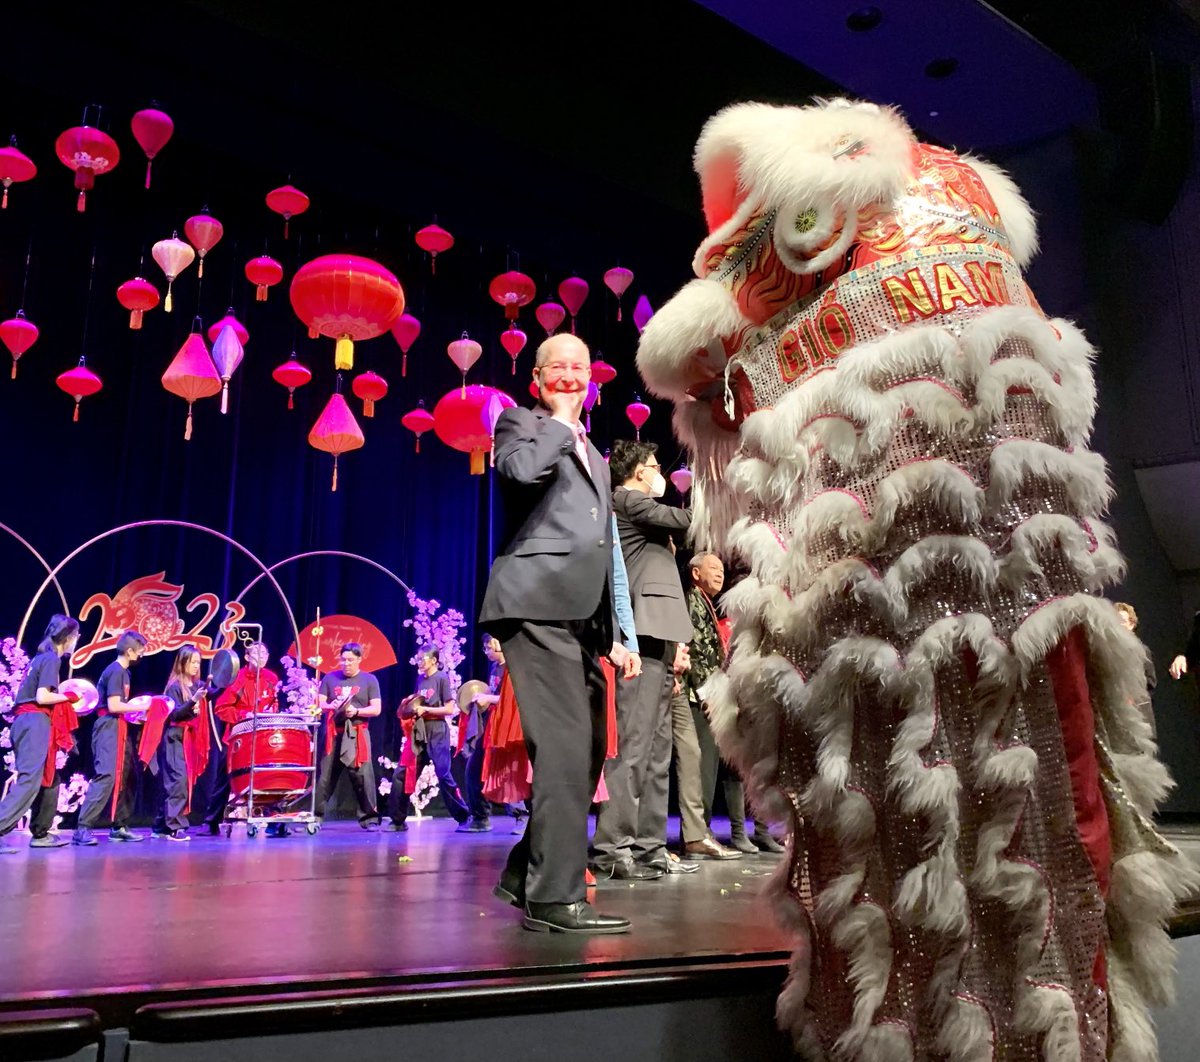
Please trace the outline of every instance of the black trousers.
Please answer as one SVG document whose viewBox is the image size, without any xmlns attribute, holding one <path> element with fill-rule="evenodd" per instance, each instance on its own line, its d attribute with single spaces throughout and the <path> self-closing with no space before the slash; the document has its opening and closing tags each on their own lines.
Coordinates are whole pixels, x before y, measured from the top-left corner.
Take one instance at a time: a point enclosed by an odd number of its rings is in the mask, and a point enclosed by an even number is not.
<svg viewBox="0 0 1200 1062">
<path fill-rule="evenodd" d="M 612 646 L 600 617 L 609 606 L 603 598 L 596 614 L 588 620 L 555 622 L 516 621 L 491 627 L 503 645 L 532 768 L 532 792 L 527 830 L 508 856 L 508 871 L 524 881 L 527 901 L 542 903 L 572 903 L 584 899 L 588 840 L 588 814 L 606 752 L 606 684 L 599 660 Z"/>
<path fill-rule="evenodd" d="M 216 825 L 222 822 L 231 791 L 227 760 L 228 752 L 227 747 L 218 747 L 215 731 L 210 742 L 210 753 L 206 776 L 208 787 L 207 805 L 203 820 L 206 825 Z M 216 720 L 216 727 L 224 727 L 225 738 L 231 728 Z"/>
<path fill-rule="evenodd" d="M 468 810 L 460 798 L 451 767 L 451 750 L 448 724 L 441 720 L 425 720 L 424 725 L 425 741 L 415 741 L 414 753 L 417 761 L 416 769 L 418 776 L 427 762 L 432 762 L 438 779 L 439 792 L 446 810 L 457 822 L 462 823 L 468 818 Z M 389 805 L 392 822 L 399 822 L 406 819 L 411 803 L 409 795 L 405 792 L 408 769 L 398 764 L 393 776 Z"/>
<path fill-rule="evenodd" d="M 56 770 L 50 786 L 42 786 L 41 781 L 52 731 L 51 716 L 42 712 L 28 712 L 17 715 L 10 729 L 10 735 L 15 756 L 15 776 L 4 799 L 0 804 L 0 838 L 11 831 L 22 816 L 32 809 L 31 832 L 34 838 L 46 836 L 53 825 L 59 790 L 59 777 Z"/>
<path fill-rule="evenodd" d="M 95 775 L 90 783 L 78 822 L 80 827 L 93 828 L 104 818 L 109 817 L 117 769 L 119 721 L 116 716 L 102 716 L 95 721 L 92 736 L 92 750 Z M 139 734 L 132 726 L 127 726 L 121 789 L 117 797 L 116 810 L 111 819 L 112 828 L 127 827 L 132 816 L 136 780 L 135 769 L 135 751 Z"/>
<path fill-rule="evenodd" d="M 359 808 L 358 821 L 363 822 L 379 819 L 375 796 L 374 772 L 368 737 L 368 753 L 366 761 L 359 767 L 348 766 L 340 759 L 341 733 L 335 736 L 332 751 L 324 756 L 320 764 L 316 798 L 315 815 L 324 816 L 326 805 L 331 796 L 335 794 L 338 783 L 343 773 L 349 775 Z"/>
<path fill-rule="evenodd" d="M 162 786 L 162 796 L 154 826 L 155 832 L 173 832 L 177 830 L 186 830 L 189 824 L 186 814 L 188 796 L 186 765 L 184 753 L 184 730 L 181 726 L 168 725 L 165 729 L 158 751 L 158 765 Z"/>
</svg>

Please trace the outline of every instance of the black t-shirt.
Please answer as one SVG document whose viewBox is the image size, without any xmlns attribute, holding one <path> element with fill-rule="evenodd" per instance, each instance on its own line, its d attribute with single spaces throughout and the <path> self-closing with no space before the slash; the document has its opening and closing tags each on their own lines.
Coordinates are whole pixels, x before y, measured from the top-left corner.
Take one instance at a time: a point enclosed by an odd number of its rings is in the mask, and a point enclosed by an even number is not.
<svg viewBox="0 0 1200 1062">
<path fill-rule="evenodd" d="M 38 689 L 43 687 L 55 692 L 59 681 L 61 661 L 59 655 L 52 650 L 36 654 L 30 664 L 29 669 L 20 685 L 16 700 L 17 705 L 36 702 Z"/>
<path fill-rule="evenodd" d="M 196 713 L 193 706 L 196 698 L 195 687 L 192 687 L 194 693 L 186 694 L 180 681 L 176 679 L 169 684 L 165 691 L 165 696 L 169 697 L 176 705 L 169 717 L 169 721 L 173 723 L 186 721 L 192 719 Z"/>
<path fill-rule="evenodd" d="M 131 687 L 129 669 L 122 666 L 119 659 L 110 663 L 103 671 L 97 684 L 97 689 L 100 697 L 99 706 L 102 712 L 107 712 L 110 696 L 118 696 L 124 703 L 129 701 Z"/>
<path fill-rule="evenodd" d="M 455 704 L 449 679 L 445 672 L 439 670 L 430 676 L 418 675 L 416 686 L 414 691 L 415 695 L 421 697 L 425 705 L 436 707 Z"/>
<path fill-rule="evenodd" d="M 330 703 L 340 700 L 352 687 L 357 687 L 357 692 L 347 703 L 361 709 L 369 706 L 371 699 L 381 698 L 380 687 L 377 679 L 372 673 L 361 671 L 351 679 L 341 669 L 328 673 L 321 681 L 320 692 Z"/>
</svg>

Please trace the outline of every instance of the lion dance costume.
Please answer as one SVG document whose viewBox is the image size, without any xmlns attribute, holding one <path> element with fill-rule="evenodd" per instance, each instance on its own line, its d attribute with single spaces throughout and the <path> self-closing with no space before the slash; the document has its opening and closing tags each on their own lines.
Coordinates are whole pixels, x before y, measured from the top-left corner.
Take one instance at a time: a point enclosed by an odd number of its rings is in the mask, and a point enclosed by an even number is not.
<svg viewBox="0 0 1200 1062">
<path fill-rule="evenodd" d="M 694 261 L 696 276 L 645 327 L 637 362 L 650 389 L 676 402 L 675 428 L 694 454 L 696 543 L 741 557 L 751 573 L 725 597 L 735 630 L 727 662 L 704 690 L 716 734 L 765 807 L 793 823 L 783 904 L 802 933 L 778 1012 L 805 1058 L 874 1061 L 1152 1060 L 1158 1055 L 1147 1007 L 1168 1000 L 1174 956 L 1162 922 L 1197 882 L 1188 862 L 1154 830 L 1149 817 L 1171 783 L 1136 704 L 1144 695 L 1143 649 L 1097 592 L 1122 574 L 1112 532 L 1098 519 L 1111 497 L 1105 463 L 1086 448 L 1096 403 L 1088 341 L 1071 322 L 1045 316 L 1020 272 L 1037 249 L 1034 217 L 1012 181 L 988 163 L 920 143 L 896 112 L 835 100 L 801 108 L 738 104 L 710 119 L 695 150 L 709 232 Z"/>
</svg>

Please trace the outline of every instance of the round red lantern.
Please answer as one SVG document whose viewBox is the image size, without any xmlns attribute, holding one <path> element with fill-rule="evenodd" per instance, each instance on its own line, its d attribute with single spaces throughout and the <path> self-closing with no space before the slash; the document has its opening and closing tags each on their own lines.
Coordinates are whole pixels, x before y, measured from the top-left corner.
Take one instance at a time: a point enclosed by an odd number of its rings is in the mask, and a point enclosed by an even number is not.
<svg viewBox="0 0 1200 1062">
<path fill-rule="evenodd" d="M 500 390 L 482 385 L 470 385 L 457 392 L 451 391 L 440 400 L 434 410 L 434 430 L 440 439 L 453 448 L 469 453 L 471 474 L 482 474 L 484 470 L 483 456 L 492 450 L 495 419 L 503 409 L 515 407 L 515 400 Z"/>
<path fill-rule="evenodd" d="M 569 277 L 560 283 L 558 291 L 563 303 L 570 312 L 572 319 L 572 334 L 576 332 L 576 318 L 588 294 L 589 287 L 586 281 L 578 277 Z"/>
<path fill-rule="evenodd" d="M 425 409 L 422 399 L 417 408 L 402 416 L 402 424 L 409 430 L 413 432 L 416 438 L 415 452 L 420 453 L 421 435 L 434 427 L 434 417 Z"/>
<path fill-rule="evenodd" d="M 78 422 L 80 401 L 84 398 L 99 392 L 103 385 L 99 376 L 86 367 L 86 359 L 82 355 L 77 366 L 59 375 L 56 380 L 57 386 L 73 398 L 75 405 L 72 421 Z"/>
<path fill-rule="evenodd" d="M 36 341 L 39 335 L 39 330 L 33 322 L 26 320 L 23 309 L 18 311 L 15 317 L 0 323 L 0 339 L 8 349 L 13 359 L 11 378 L 17 379 L 18 360 Z"/>
<path fill-rule="evenodd" d="M 612 382 L 618 376 L 615 368 L 603 360 L 598 359 L 591 364 L 591 381 L 597 385 L 597 405 L 601 400 L 601 392 L 604 385 Z"/>
<path fill-rule="evenodd" d="M 616 297 L 618 304 L 617 322 L 622 321 L 622 314 L 621 297 L 631 284 L 634 278 L 634 273 L 630 270 L 619 266 L 607 270 L 604 275 L 604 283 Z"/>
<path fill-rule="evenodd" d="M 93 188 L 96 175 L 105 173 L 116 167 L 120 158 L 119 148 L 112 137 L 98 129 L 85 125 L 68 129 L 58 136 L 55 147 L 58 158 L 75 173 L 74 187 L 78 190 L 77 210 L 82 213 L 86 208 L 86 193 Z"/>
<path fill-rule="evenodd" d="M 272 190 L 265 197 L 268 208 L 280 215 L 285 219 L 284 234 L 285 241 L 288 237 L 290 218 L 306 212 L 310 205 L 310 200 L 307 195 L 289 184 Z"/>
<path fill-rule="evenodd" d="M 363 416 L 368 417 L 375 417 L 375 402 L 382 400 L 387 395 L 388 387 L 385 378 L 371 371 L 367 371 L 356 376 L 352 384 L 353 393 L 363 401 Z"/>
<path fill-rule="evenodd" d="M 291 283 L 290 298 L 295 312 L 310 329 L 336 340 L 335 368 L 348 371 L 353 365 L 353 341 L 374 338 L 388 330 L 405 309 L 404 293 L 396 277 L 378 262 L 358 256 L 335 253 L 312 260 L 298 270 Z"/>
<path fill-rule="evenodd" d="M 312 372 L 302 363 L 298 360 L 294 351 L 288 361 L 281 364 L 273 370 L 272 376 L 275 381 L 288 389 L 288 409 L 294 409 L 294 393 L 297 387 L 304 386 L 312 380 Z"/>
<path fill-rule="evenodd" d="M 534 281 L 525 274 L 515 271 L 509 271 L 494 277 L 489 286 L 489 294 L 504 310 L 506 318 L 513 323 L 510 327 L 514 327 L 521 307 L 529 304 L 537 293 Z"/>
<path fill-rule="evenodd" d="M 424 250 L 431 255 L 431 273 L 436 274 L 436 259 L 439 253 L 444 253 L 454 246 L 454 237 L 446 230 L 434 223 L 419 230 L 415 236 L 415 242 Z"/>
<path fill-rule="evenodd" d="M 512 360 L 512 374 L 515 375 L 517 359 L 527 342 L 527 336 L 522 330 L 513 327 L 501 333 L 500 340 L 502 345 Z"/>
<path fill-rule="evenodd" d="M 404 313 L 391 325 L 391 332 L 402 349 L 402 376 L 406 376 L 407 353 L 420 334 L 421 328 L 420 321 L 414 316 L 408 313 Z"/>
<path fill-rule="evenodd" d="M 142 328 L 143 314 L 157 307 L 160 301 L 160 296 L 155 286 L 143 278 L 136 277 L 118 286 L 117 297 L 121 305 L 130 312 L 130 329 L 137 330 Z"/>
<path fill-rule="evenodd" d="M 365 438 L 344 397 L 339 393 L 335 393 L 331 397 L 308 436 L 309 445 L 334 455 L 334 460 L 331 491 L 337 491 L 338 459 L 341 454 L 364 446 Z"/>
<path fill-rule="evenodd" d="M 245 266 L 245 274 L 249 282 L 256 285 L 256 301 L 263 302 L 267 301 L 269 287 L 279 283 L 283 277 L 283 267 L 277 260 L 268 256 L 262 256 L 251 259 Z"/>
<path fill-rule="evenodd" d="M 248 343 L 249 337 L 248 329 L 233 315 L 233 308 L 228 306 L 226 315 L 210 326 L 206 333 L 209 343 L 215 343 L 221 332 L 227 326 L 232 327 L 240 343 L 244 346 Z"/>
<path fill-rule="evenodd" d="M 131 120 L 131 126 L 134 137 L 142 148 L 147 158 L 145 188 L 149 189 L 151 185 L 151 172 L 152 162 L 173 135 L 174 125 L 172 119 L 162 111 L 152 108 L 138 111 Z"/>
<path fill-rule="evenodd" d="M 561 305 L 554 302 L 548 302 L 539 305 L 535 311 L 535 316 L 546 332 L 548 337 L 560 326 L 566 315 L 566 309 Z"/>
<path fill-rule="evenodd" d="M 11 146 L 0 148 L 0 183 L 3 187 L 2 199 L 0 197 L 0 210 L 8 207 L 8 190 L 13 183 L 25 182 L 36 176 L 36 165 L 16 147 L 16 137 L 11 137 Z"/>
<path fill-rule="evenodd" d="M 202 278 L 205 256 L 223 237 L 223 225 L 216 219 L 203 213 L 188 218 L 185 224 L 185 234 L 187 239 L 196 250 L 199 259 L 198 270 L 198 277 Z"/>
</svg>

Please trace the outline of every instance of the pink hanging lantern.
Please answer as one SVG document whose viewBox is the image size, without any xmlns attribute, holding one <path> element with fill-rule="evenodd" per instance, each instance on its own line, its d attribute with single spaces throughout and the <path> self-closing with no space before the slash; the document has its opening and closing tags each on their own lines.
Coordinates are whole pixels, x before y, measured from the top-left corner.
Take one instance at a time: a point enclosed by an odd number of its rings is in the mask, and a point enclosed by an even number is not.
<svg viewBox="0 0 1200 1062">
<path fill-rule="evenodd" d="M 391 325 L 391 331 L 402 351 L 402 377 L 406 376 L 407 354 L 414 343 L 419 336 L 421 329 L 420 321 L 414 316 L 408 313 L 404 313 Z"/>
<path fill-rule="evenodd" d="M 448 355 L 453 363 L 459 368 L 462 375 L 462 394 L 465 399 L 466 385 L 465 378 L 468 371 L 478 359 L 483 351 L 480 344 L 470 339 L 467 332 L 463 331 L 461 338 L 450 343 L 447 348 Z"/>
<path fill-rule="evenodd" d="M 189 244 L 179 239 L 176 231 L 170 239 L 159 241 L 152 246 L 152 255 L 168 279 L 168 288 L 164 302 L 164 312 L 172 313 L 173 303 L 172 286 L 174 280 L 195 260 L 195 251 Z"/>
<path fill-rule="evenodd" d="M 434 429 L 439 438 L 448 445 L 470 455 L 470 470 L 472 475 L 484 474 L 484 455 L 492 451 L 495 420 L 503 409 L 515 407 L 515 401 L 505 393 L 491 387 L 474 384 L 457 392 L 451 391 L 440 400 L 434 410 Z"/>
<path fill-rule="evenodd" d="M 223 237 L 223 225 L 216 219 L 203 213 L 188 218 L 185 224 L 185 235 L 187 239 L 196 250 L 199 258 L 198 277 L 203 277 L 204 261 L 206 255 Z"/>
<path fill-rule="evenodd" d="M 222 380 L 199 330 L 200 322 L 196 317 L 191 332 L 161 378 L 164 388 L 187 401 L 188 409 L 184 437 L 185 441 L 191 439 L 193 422 L 193 405 L 196 400 L 215 395 L 222 390 Z"/>
<path fill-rule="evenodd" d="M 341 454 L 364 446 L 365 438 L 344 397 L 339 393 L 334 393 L 307 437 L 309 444 L 316 448 L 333 454 L 334 458 L 331 492 L 336 492 L 338 479 L 338 459 Z"/>
<path fill-rule="evenodd" d="M 173 120 L 165 113 L 156 109 L 150 108 L 136 112 L 131 121 L 132 133 L 147 157 L 145 189 L 151 188 L 151 170 L 153 160 L 172 137 L 174 129 Z"/>
<path fill-rule="evenodd" d="M 355 377 L 352 384 L 353 393 L 363 401 L 363 416 L 373 418 L 375 414 L 375 403 L 381 400 L 386 396 L 388 389 L 386 381 L 382 376 L 370 371 L 366 371 Z"/>
<path fill-rule="evenodd" d="M 269 288 L 277 284 L 282 280 L 284 273 L 282 265 L 276 260 L 268 256 L 260 256 L 250 260 L 245 267 L 245 274 L 249 282 L 256 286 L 256 301 L 263 302 L 267 301 Z"/>
<path fill-rule="evenodd" d="M 489 294 L 504 310 L 506 318 L 510 321 L 510 328 L 515 327 L 515 322 L 518 318 L 520 308 L 529 304 L 537 293 L 534 281 L 525 274 L 515 271 L 509 271 L 494 277 L 489 286 Z"/>
<path fill-rule="evenodd" d="M 282 216 L 285 222 L 284 231 L 284 240 L 288 238 L 290 219 L 308 210 L 310 203 L 309 197 L 305 193 L 289 184 L 272 190 L 265 197 L 266 204 L 272 211 Z"/>
<path fill-rule="evenodd" d="M 605 361 L 598 359 L 591 364 L 591 380 L 597 385 L 598 391 L 597 404 L 601 401 L 600 393 L 603 386 L 613 381 L 617 376 L 617 370 Z"/>
<path fill-rule="evenodd" d="M 228 306 L 226 315 L 209 327 L 206 334 L 210 343 L 215 343 L 222 330 L 227 326 L 232 327 L 240 343 L 244 346 L 248 344 L 249 338 L 248 330 L 233 314 L 233 308 Z"/>
<path fill-rule="evenodd" d="M 22 355 L 35 343 L 40 332 L 34 323 L 26 319 L 23 309 L 18 311 L 15 317 L 0 323 L 0 339 L 8 349 L 13 359 L 11 378 L 17 379 L 18 362 Z"/>
<path fill-rule="evenodd" d="M 599 389 L 594 382 L 589 381 L 583 404 L 586 416 L 585 429 L 589 434 L 591 430 L 590 419 L 590 412 L 597 403 L 599 399 Z"/>
<path fill-rule="evenodd" d="M 226 324 L 221 329 L 213 346 L 212 357 L 219 373 L 222 384 L 220 412 L 227 415 L 228 407 L 228 387 L 230 379 L 242 361 L 244 354 L 243 344 L 232 325 Z"/>
<path fill-rule="evenodd" d="M 416 438 L 415 452 L 420 453 L 421 435 L 430 430 L 434 427 L 434 417 L 424 407 L 424 403 L 420 400 L 419 407 L 402 416 L 402 424 L 409 430 L 413 432 Z"/>
<path fill-rule="evenodd" d="M 512 360 L 512 374 L 515 375 L 517 358 L 527 343 L 527 335 L 521 330 L 514 327 L 501 333 L 500 342 Z"/>
<path fill-rule="evenodd" d="M 635 396 L 635 400 L 626 407 L 626 416 L 635 428 L 635 437 L 640 442 L 640 429 L 648 419 L 651 412 L 650 407 L 641 401 L 639 396 Z"/>
<path fill-rule="evenodd" d="M 572 320 L 572 333 L 576 333 L 576 319 L 579 312 L 588 295 L 589 287 L 586 281 L 578 277 L 569 277 L 559 284 L 558 292 L 563 303 L 571 314 Z"/>
<path fill-rule="evenodd" d="M 8 193 L 10 185 L 27 181 L 36 176 L 37 170 L 36 165 L 16 147 L 16 137 L 13 136 L 9 147 L 0 148 L 0 183 L 3 187 L 2 199 L 0 197 L 0 209 L 6 209 L 8 204 Z"/>
<path fill-rule="evenodd" d="M 649 300 L 645 295 L 641 295 L 638 299 L 633 314 L 634 322 L 640 335 L 654 313 L 654 312 Z"/>
<path fill-rule="evenodd" d="M 546 302 L 538 306 L 535 311 L 535 316 L 546 332 L 547 337 L 553 335 L 556 329 L 560 326 L 566 315 L 566 309 L 561 305 L 554 302 Z"/>
<path fill-rule="evenodd" d="M 693 473 L 686 467 L 682 467 L 670 473 L 670 480 L 680 494 L 685 496 L 689 490 L 693 481 Z"/>
<path fill-rule="evenodd" d="M 617 319 L 619 323 L 622 319 L 622 313 L 621 298 L 634 279 L 634 275 L 631 270 L 621 267 L 615 267 L 606 271 L 604 275 L 604 283 L 617 298 L 618 306 Z"/>
<path fill-rule="evenodd" d="M 96 175 L 110 171 L 119 163 L 120 155 L 118 146 L 112 137 L 98 129 L 84 125 L 67 129 L 57 138 L 55 148 L 60 161 L 75 172 L 74 186 L 78 190 L 77 211 L 84 212 L 86 208 L 86 193 L 93 188 Z"/>
<path fill-rule="evenodd" d="M 296 388 L 308 384 L 312 378 L 312 372 L 302 363 L 298 360 L 294 351 L 289 360 L 276 367 L 272 373 L 273 379 L 281 385 L 288 388 L 288 410 L 294 409 L 294 393 Z"/>
<path fill-rule="evenodd" d="M 82 399 L 97 393 L 102 389 L 102 382 L 99 376 L 86 367 L 86 358 L 81 356 L 78 365 L 72 369 L 60 374 L 56 379 L 57 386 L 73 398 L 75 405 L 72 421 L 79 422 L 79 407 Z"/>
<path fill-rule="evenodd" d="M 415 242 L 424 250 L 431 255 L 431 274 L 436 274 L 436 259 L 439 253 L 444 253 L 454 246 L 454 237 L 446 230 L 434 223 L 419 230 L 415 235 Z"/>
<path fill-rule="evenodd" d="M 142 328 L 143 314 L 155 308 L 160 303 L 160 296 L 155 286 L 143 278 L 136 277 L 118 286 L 117 297 L 121 305 L 130 312 L 130 329 L 137 330 Z"/>
</svg>

